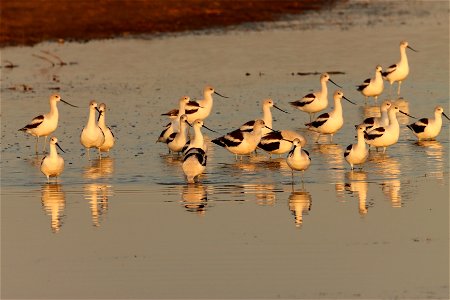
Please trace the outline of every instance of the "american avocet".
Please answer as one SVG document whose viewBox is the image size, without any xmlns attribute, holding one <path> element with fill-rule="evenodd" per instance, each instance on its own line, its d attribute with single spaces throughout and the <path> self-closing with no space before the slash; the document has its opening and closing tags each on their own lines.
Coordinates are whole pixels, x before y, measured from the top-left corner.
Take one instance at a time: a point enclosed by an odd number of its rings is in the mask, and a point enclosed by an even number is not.
<svg viewBox="0 0 450 300">
<path fill-rule="evenodd" d="M 169 151 L 175 152 L 179 152 L 182 151 L 183 147 L 187 142 L 188 139 L 187 134 L 186 125 L 188 124 L 187 120 L 187 116 L 185 114 L 180 117 L 180 127 L 178 132 L 175 132 L 170 135 L 166 142 L 169 149 Z"/>
<path fill-rule="evenodd" d="M 401 41 L 400 44 L 400 61 L 396 64 L 394 64 L 388 67 L 385 72 L 382 73 L 383 78 L 389 82 L 391 86 L 389 91 L 392 91 L 392 86 L 394 82 L 398 82 L 398 86 L 397 95 L 400 95 L 400 90 L 402 81 L 405 80 L 409 73 L 409 66 L 407 57 L 406 52 L 406 48 L 408 48 L 415 52 L 418 52 L 409 46 L 407 41 Z"/>
<path fill-rule="evenodd" d="M 298 171 L 302 171 L 302 183 L 303 181 L 304 171 L 309 168 L 311 161 L 309 154 L 306 150 L 303 150 L 299 139 L 294 139 L 292 143 L 293 144 L 292 149 L 289 153 L 286 159 L 287 164 L 291 168 L 292 172 L 292 181 L 294 174 L 294 170 Z"/>
<path fill-rule="evenodd" d="M 368 130 L 373 128 L 380 127 L 388 126 L 389 124 L 388 111 L 391 106 L 392 106 L 391 102 L 387 101 L 384 101 L 380 107 L 381 117 L 370 117 L 365 119 L 360 125 L 361 125 L 365 126 L 365 129 Z M 358 128 L 358 125 L 354 126 Z"/>
<path fill-rule="evenodd" d="M 320 133 L 316 141 L 317 142 L 322 134 L 331 134 L 331 143 L 334 134 L 343 126 L 343 116 L 341 100 L 344 99 L 353 104 L 356 105 L 356 104 L 345 97 L 343 91 L 338 90 L 333 94 L 334 102 L 334 108 L 332 112 L 321 114 L 315 121 L 305 124 L 310 130 Z"/>
<path fill-rule="evenodd" d="M 100 146 L 99 150 L 102 152 L 109 152 L 109 150 L 113 147 L 115 143 L 115 139 L 114 135 L 111 130 L 108 126 L 106 126 L 105 122 L 106 104 L 102 102 L 99 106 L 99 110 L 98 125 L 102 130 L 104 134 L 105 138 L 105 139 L 104 143 Z"/>
<path fill-rule="evenodd" d="M 205 169 L 207 161 L 207 157 L 206 153 L 203 149 L 199 148 L 190 148 L 186 153 L 183 159 L 182 169 L 185 174 L 188 183 L 195 183 L 195 178 L 203 173 Z"/>
<path fill-rule="evenodd" d="M 50 140 L 50 151 L 48 155 L 43 158 L 41 164 L 40 169 L 43 174 L 47 177 L 47 182 L 49 182 L 49 177 L 53 177 L 57 178 L 63 171 L 64 167 L 64 160 L 57 152 L 56 146 L 63 152 L 65 151 L 59 146 L 57 137 L 52 137 Z"/>
<path fill-rule="evenodd" d="M 263 115 L 262 119 L 267 127 L 272 128 L 273 119 L 272 117 L 271 108 L 273 107 L 285 113 L 289 113 L 275 105 L 273 100 L 271 99 L 264 99 L 262 105 Z M 256 120 L 251 120 L 242 125 L 239 129 L 243 131 L 251 132 L 255 123 Z M 272 130 L 265 127 L 264 126 L 262 129 L 263 136 Z"/>
<path fill-rule="evenodd" d="M 300 144 L 303 148 L 305 146 L 307 141 L 302 135 L 290 130 L 283 130 L 279 131 L 273 131 L 268 133 L 262 137 L 260 143 L 258 144 L 258 148 L 262 149 L 267 152 L 271 155 L 273 154 L 277 154 L 281 155 L 290 151 L 292 147 L 292 141 L 296 138 L 300 140 Z"/>
<path fill-rule="evenodd" d="M 35 153 L 38 153 L 37 146 L 38 148 L 38 141 L 40 136 L 45 136 L 44 147 L 44 152 L 46 148 L 47 137 L 56 130 L 58 123 L 59 115 L 57 106 L 57 102 L 61 101 L 62 102 L 73 107 L 78 107 L 63 100 L 59 94 L 52 94 L 49 99 L 50 105 L 50 112 L 46 114 L 38 116 L 32 119 L 31 123 L 18 130 L 23 131 L 36 137 Z"/>
<path fill-rule="evenodd" d="M 399 112 L 408 116 L 411 117 L 410 115 L 400 110 L 398 106 L 392 106 L 388 111 L 389 122 L 388 126 L 374 128 L 364 134 L 365 140 L 367 144 L 376 147 L 378 150 L 378 147 L 383 147 L 383 154 L 386 150 L 386 147 L 390 146 L 397 143 L 399 136 L 400 130 L 398 121 L 395 113 Z"/>
<path fill-rule="evenodd" d="M 97 110 L 100 114 L 97 104 L 93 99 L 89 104 L 89 116 L 87 124 L 83 129 L 80 137 L 80 141 L 83 146 L 87 149 L 88 158 L 90 161 L 90 148 L 98 148 L 99 157 L 101 157 L 100 148 L 105 141 L 105 135 L 101 128 L 100 128 L 96 122 L 95 115 Z"/>
<path fill-rule="evenodd" d="M 357 90 L 361 92 L 361 93 L 365 96 L 366 102 L 368 97 L 374 97 L 375 101 L 376 102 L 377 102 L 378 96 L 383 92 L 384 88 L 384 83 L 382 75 L 382 67 L 379 65 L 377 65 L 375 70 L 375 74 L 374 78 L 370 79 L 370 78 L 365 80 L 363 84 L 357 86 Z"/>
<path fill-rule="evenodd" d="M 352 170 L 354 169 L 354 165 L 356 165 L 364 163 L 367 159 L 369 152 L 368 153 L 368 148 L 366 144 L 364 139 L 364 135 L 366 127 L 362 125 L 360 125 L 356 128 L 357 134 L 357 142 L 358 143 L 347 146 L 344 156 L 346 160 L 350 165 Z"/>
<path fill-rule="evenodd" d="M 436 106 L 434 113 L 434 118 L 423 118 L 418 121 L 407 126 L 417 137 L 419 141 L 424 140 L 428 140 L 433 139 L 438 136 L 441 130 L 442 124 L 442 115 L 444 115 L 449 121 L 450 119 L 444 112 L 442 106 Z"/>
<path fill-rule="evenodd" d="M 183 147 L 182 152 L 185 153 L 191 149 L 192 148 L 199 148 L 205 150 L 203 151 L 207 151 L 207 145 L 204 141 L 204 138 L 201 129 L 203 127 L 213 132 L 217 133 L 217 132 L 205 126 L 203 121 L 199 119 L 196 119 L 193 124 L 191 124 L 194 130 L 194 135 L 193 139 L 190 139 Z"/>
<path fill-rule="evenodd" d="M 189 102 L 186 107 L 186 113 L 188 117 L 188 122 L 192 122 L 198 119 L 203 120 L 207 118 L 210 114 L 213 106 L 213 101 L 212 94 L 214 94 L 224 98 L 229 98 L 216 92 L 214 88 L 210 86 L 206 86 L 203 91 L 204 93 L 204 98 L 200 100 L 192 101 Z"/>
<path fill-rule="evenodd" d="M 174 116 L 169 116 L 171 122 L 167 124 L 164 128 L 164 129 L 160 134 L 159 138 L 157 139 L 156 143 L 160 142 L 162 143 L 166 143 L 167 139 L 174 131 L 174 129 L 178 126 L 174 125 L 178 122 L 178 116 L 176 115 Z"/>
<path fill-rule="evenodd" d="M 212 142 L 220 146 L 226 148 L 230 152 L 235 154 L 237 159 L 237 155 L 247 155 L 253 152 L 257 147 L 261 139 L 262 135 L 262 128 L 266 126 L 263 120 L 256 120 L 252 132 L 240 131 L 242 130 L 238 129 L 221 137 L 212 140 Z"/>
<path fill-rule="evenodd" d="M 159 142 L 167 143 L 167 139 L 172 133 L 176 133 L 179 132 L 180 121 L 180 117 L 185 114 L 186 114 L 186 106 L 190 101 L 190 97 L 186 96 L 184 96 L 179 99 L 179 107 L 178 109 L 174 109 L 166 113 L 160 115 L 167 116 L 171 119 L 171 123 L 170 123 L 164 127 L 167 127 L 161 132 L 160 136 L 157 141 L 158 142 Z"/>
<path fill-rule="evenodd" d="M 321 91 L 316 92 L 305 95 L 302 99 L 290 102 L 291 105 L 300 110 L 309 113 L 310 117 L 310 121 L 312 121 L 313 115 L 318 112 L 324 110 L 328 105 L 328 97 L 327 82 L 330 81 L 335 85 L 341 88 L 341 87 L 331 80 L 328 73 L 323 73 L 320 77 L 321 87 Z"/>
</svg>

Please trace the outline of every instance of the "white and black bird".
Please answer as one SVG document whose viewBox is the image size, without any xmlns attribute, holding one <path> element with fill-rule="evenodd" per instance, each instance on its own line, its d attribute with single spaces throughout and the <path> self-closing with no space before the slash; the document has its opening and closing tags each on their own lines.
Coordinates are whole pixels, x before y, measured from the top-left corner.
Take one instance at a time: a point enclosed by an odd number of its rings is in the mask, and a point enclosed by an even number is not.
<svg viewBox="0 0 450 300">
<path fill-rule="evenodd" d="M 354 165 L 358 165 L 364 163 L 367 159 L 369 153 L 367 144 L 364 139 L 364 135 L 365 133 L 366 127 L 362 125 L 358 125 L 356 129 L 357 133 L 357 143 L 349 145 L 344 153 L 344 157 L 350 165 L 352 170 L 354 169 Z"/>
<path fill-rule="evenodd" d="M 357 86 L 357 90 L 361 92 L 364 96 L 365 96 L 366 102 L 368 97 L 372 97 L 376 100 L 374 101 L 377 102 L 378 96 L 383 92 L 384 88 L 384 83 L 382 73 L 382 67 L 379 65 L 377 65 L 375 70 L 375 74 L 374 78 L 370 78 L 365 80 L 362 84 Z"/>
<path fill-rule="evenodd" d="M 376 147 L 376 149 L 383 146 L 383 154 L 386 150 L 386 148 L 398 142 L 400 131 L 399 125 L 396 114 L 399 112 L 413 118 L 415 118 L 400 110 L 398 106 L 392 106 L 388 111 L 389 122 L 388 126 L 381 127 L 377 127 L 365 132 L 364 136 L 367 144 Z"/>
<path fill-rule="evenodd" d="M 263 116 L 262 119 L 265 123 L 265 124 L 268 128 L 263 127 L 262 132 L 263 132 L 263 136 L 272 131 L 269 128 L 272 128 L 273 124 L 273 119 L 271 109 L 273 107 L 285 113 L 289 112 L 285 111 L 274 104 L 274 101 L 271 99 L 264 99 L 262 103 Z M 239 129 L 243 131 L 251 132 L 255 123 L 256 120 L 251 120 L 242 125 Z"/>
<path fill-rule="evenodd" d="M 331 112 L 322 114 L 314 121 L 305 124 L 310 130 L 320 133 L 316 141 L 317 143 L 321 134 L 329 134 L 331 137 L 330 141 L 332 142 L 333 136 L 336 132 L 342 128 L 344 122 L 343 115 L 341 100 L 344 99 L 349 102 L 355 105 L 355 103 L 345 97 L 343 91 L 338 90 L 333 94 L 334 102 L 334 108 Z"/>
<path fill-rule="evenodd" d="M 432 140 L 436 138 L 439 134 L 441 130 L 442 124 L 442 115 L 446 117 L 449 121 L 450 119 L 444 112 L 442 106 L 436 106 L 434 112 L 434 118 L 423 118 L 418 121 L 407 126 L 413 133 L 417 137 L 419 141 L 424 140 Z"/>
<path fill-rule="evenodd" d="M 186 113 L 186 106 L 190 101 L 190 97 L 186 96 L 184 96 L 179 99 L 179 108 L 160 115 L 167 116 L 170 118 L 171 122 L 165 126 L 165 128 L 161 133 L 159 137 L 156 142 L 168 143 L 167 142 L 167 140 L 172 133 L 176 133 L 179 132 L 180 124 L 180 117 Z"/>
<path fill-rule="evenodd" d="M 406 53 L 407 48 L 415 52 L 419 52 L 410 47 L 407 41 L 400 41 L 400 61 L 396 64 L 389 66 L 382 74 L 383 78 L 389 82 L 391 86 L 392 91 L 392 86 L 394 82 L 398 82 L 398 86 L 397 95 L 398 97 L 400 95 L 401 83 L 406 79 L 409 74 L 409 68 L 408 59 Z"/>
<path fill-rule="evenodd" d="M 187 130 L 186 126 L 189 124 L 187 120 L 187 116 L 185 114 L 180 117 L 180 127 L 178 132 L 174 132 L 170 135 L 166 141 L 167 145 L 169 149 L 169 152 L 181 152 L 183 148 L 187 142 L 188 141 Z"/>
<path fill-rule="evenodd" d="M 328 104 L 328 95 L 327 82 L 329 81 L 340 88 L 343 88 L 338 85 L 330 79 L 329 73 L 324 73 L 320 75 L 321 91 L 310 93 L 305 96 L 299 100 L 294 101 L 289 103 L 294 107 L 302 111 L 309 113 L 310 117 L 311 122 L 314 114 L 327 108 Z"/>
<path fill-rule="evenodd" d="M 207 158 L 206 152 L 200 148 L 190 148 L 185 154 L 183 160 L 182 168 L 185 175 L 188 183 L 195 183 L 195 178 L 202 174 L 206 168 Z"/>
<path fill-rule="evenodd" d="M 257 147 L 261 139 L 262 135 L 262 128 L 265 127 L 265 122 L 260 119 L 255 122 L 253 127 L 253 131 L 249 132 L 238 129 L 223 136 L 212 140 L 213 143 L 225 148 L 230 152 L 236 155 L 236 159 L 238 155 L 248 155 L 252 153 Z"/>
<path fill-rule="evenodd" d="M 49 182 L 50 177 L 55 177 L 57 182 L 57 177 L 63 172 L 64 168 L 64 160 L 57 152 L 56 146 L 63 152 L 65 151 L 59 146 L 57 137 L 52 137 L 50 140 L 50 150 L 49 154 L 42 159 L 40 169 L 43 174 L 47 177 L 47 182 Z"/>
<path fill-rule="evenodd" d="M 354 126 L 357 127 L 360 125 L 364 125 L 366 130 L 369 130 L 373 128 L 387 126 L 389 125 L 388 111 L 392 104 L 391 102 L 386 100 L 381 104 L 380 109 L 381 116 L 379 117 L 371 117 L 364 119 L 364 120 L 361 124 Z"/>
<path fill-rule="evenodd" d="M 298 140 L 297 138 L 293 140 L 292 145 L 292 149 L 288 154 L 286 161 L 292 172 L 292 181 L 293 179 L 294 170 L 297 171 L 301 171 L 302 173 L 302 183 L 303 181 L 304 171 L 309 168 L 311 161 L 309 154 L 306 150 L 302 149 L 302 147 L 299 138 Z"/>
<path fill-rule="evenodd" d="M 68 105 L 74 107 L 78 107 L 63 100 L 59 94 L 52 94 L 49 99 L 50 105 L 50 110 L 47 114 L 36 116 L 38 117 L 33 118 L 31 122 L 19 130 L 27 133 L 31 135 L 36 137 L 35 153 L 38 153 L 38 143 L 40 135 L 45 137 L 44 146 L 44 152 L 46 148 L 47 137 L 57 129 L 59 118 L 59 114 L 57 104 L 60 101 Z"/>
<path fill-rule="evenodd" d="M 90 161 L 90 148 L 97 148 L 98 150 L 99 158 L 101 158 L 100 148 L 105 141 L 105 135 L 102 129 L 98 125 L 96 121 L 96 111 L 100 113 L 96 101 L 92 100 L 89 104 L 89 114 L 88 121 L 86 125 L 83 129 L 81 133 L 80 139 L 80 143 L 87 149 L 88 158 Z"/>
<path fill-rule="evenodd" d="M 105 136 L 105 140 L 103 144 L 100 146 L 99 150 L 102 152 L 108 152 L 109 154 L 110 149 L 114 147 L 115 142 L 115 138 L 111 128 L 106 125 L 105 117 L 106 111 L 106 105 L 105 103 L 101 103 L 98 108 L 99 108 L 98 125 L 102 130 Z"/>
</svg>

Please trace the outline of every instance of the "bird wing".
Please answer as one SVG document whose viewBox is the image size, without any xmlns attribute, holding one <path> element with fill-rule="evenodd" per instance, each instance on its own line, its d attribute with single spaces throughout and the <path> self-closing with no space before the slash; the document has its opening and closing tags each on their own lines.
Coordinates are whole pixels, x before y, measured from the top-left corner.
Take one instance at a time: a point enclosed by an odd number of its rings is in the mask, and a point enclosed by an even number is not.
<svg viewBox="0 0 450 300">
<path fill-rule="evenodd" d="M 386 130 L 384 127 L 378 127 L 376 128 L 369 131 L 371 132 L 365 132 L 364 137 L 365 135 L 365 139 L 370 140 L 372 140 L 382 136 Z"/>
<path fill-rule="evenodd" d="M 306 126 L 313 127 L 317 128 L 321 126 L 326 122 L 327 122 L 330 116 L 328 113 L 323 113 L 325 114 L 322 114 L 314 121 L 310 123 L 305 124 Z"/>
<path fill-rule="evenodd" d="M 243 132 L 238 129 L 232 132 L 227 134 L 224 136 L 214 140 L 212 140 L 212 142 L 223 147 L 231 147 L 238 146 L 243 140 L 244 139 Z"/>
<path fill-rule="evenodd" d="M 418 121 L 412 124 L 406 126 L 410 129 L 416 133 L 419 133 L 424 132 L 426 127 L 427 127 L 429 121 L 427 118 L 423 118 Z"/>
<path fill-rule="evenodd" d="M 24 127 L 18 130 L 24 131 L 38 127 L 44 120 L 44 115 L 40 115 L 32 119 L 32 121 Z"/>
<path fill-rule="evenodd" d="M 397 64 L 394 64 L 390 66 L 385 70 L 387 71 L 383 72 L 382 71 L 382 76 L 385 77 L 396 70 L 398 66 Z"/>
<path fill-rule="evenodd" d="M 344 153 L 344 157 L 347 157 L 350 153 L 351 150 L 353 146 L 351 143 L 350 145 L 348 145 L 345 152 Z"/>
<path fill-rule="evenodd" d="M 161 115 L 172 116 L 178 116 L 179 110 L 177 109 L 173 109 L 169 111 L 169 112 L 161 114 Z"/>
<path fill-rule="evenodd" d="M 251 132 L 253 131 L 254 123 L 255 125 L 255 120 L 250 120 L 252 121 L 249 121 L 242 125 L 239 129 L 240 131 L 247 132 Z"/>
<path fill-rule="evenodd" d="M 316 99 L 316 95 L 315 95 L 312 93 L 305 95 L 302 99 L 294 101 L 295 102 L 290 102 L 291 105 L 295 107 L 302 107 L 311 103 Z"/>
<path fill-rule="evenodd" d="M 364 90 L 367 86 L 369 86 L 371 79 L 369 78 L 370 79 L 366 79 L 363 84 L 357 86 L 357 90 L 360 91 Z"/>
</svg>

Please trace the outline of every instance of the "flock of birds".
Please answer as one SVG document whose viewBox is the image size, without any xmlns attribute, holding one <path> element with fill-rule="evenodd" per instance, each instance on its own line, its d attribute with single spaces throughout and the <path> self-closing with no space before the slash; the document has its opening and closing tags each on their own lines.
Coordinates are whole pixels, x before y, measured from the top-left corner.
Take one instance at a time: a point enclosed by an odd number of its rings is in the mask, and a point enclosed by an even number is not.
<svg viewBox="0 0 450 300">
<path fill-rule="evenodd" d="M 183 96 L 179 101 L 179 107 L 161 115 L 169 116 L 171 121 L 161 133 L 157 141 L 167 144 L 170 153 L 182 153 L 183 159 L 182 168 L 188 183 L 194 183 L 198 176 L 204 172 L 207 162 L 207 145 L 201 131 L 201 127 L 216 132 L 205 126 L 204 121 L 211 113 L 213 105 L 213 94 L 226 98 L 210 86 L 205 86 L 203 100 L 191 101 L 189 96 Z M 270 154 L 287 154 L 286 161 L 292 172 L 292 178 L 295 171 L 302 171 L 302 182 L 304 172 L 311 164 L 310 154 L 303 148 L 308 143 L 302 135 L 290 130 L 273 130 L 271 108 L 275 108 L 287 114 L 287 112 L 276 106 L 272 99 L 265 99 L 262 103 L 263 115 L 261 119 L 248 121 L 237 129 L 223 136 L 213 139 L 212 143 L 221 146 L 237 156 L 249 155 L 260 148 Z M 357 143 L 347 146 L 344 156 L 352 170 L 366 161 L 369 154 L 369 147 L 383 148 L 383 154 L 388 147 L 398 142 L 400 129 L 396 113 L 401 113 L 414 118 L 389 101 L 385 101 L 380 105 L 381 116 L 368 118 L 356 125 Z M 333 135 L 341 129 L 344 124 L 342 102 L 342 98 L 355 106 L 355 103 L 345 97 L 343 90 L 336 90 L 333 95 L 334 109 L 313 119 L 315 115 L 328 107 L 328 81 L 341 88 L 343 88 L 331 80 L 329 74 L 325 73 L 320 76 L 321 90 L 307 95 L 290 103 L 295 108 L 309 114 L 311 121 L 305 124 L 309 129 L 318 133 L 316 144 L 321 135 L 329 135 L 332 142 Z M 376 102 L 384 89 L 384 80 L 389 81 L 391 88 L 394 83 L 398 83 L 397 95 L 399 96 L 402 81 L 406 79 L 409 73 L 409 67 L 406 52 L 407 48 L 417 52 L 409 46 L 405 40 L 400 45 L 400 61 L 383 71 L 381 66 L 376 66 L 374 78 L 366 80 L 356 88 L 367 98 L 372 96 Z M 86 148 L 89 157 L 89 148 L 97 148 L 101 159 L 101 152 L 108 152 L 114 145 L 114 136 L 105 123 L 106 104 L 98 104 L 92 100 L 89 104 L 89 119 L 81 134 L 80 142 Z M 31 123 L 20 129 L 36 137 L 36 153 L 40 136 L 45 136 L 44 151 L 47 142 L 47 138 L 58 126 L 58 116 L 57 101 L 73 106 L 56 94 L 50 97 L 50 112 L 32 119 Z M 433 118 L 423 118 L 407 126 L 419 140 L 433 139 L 440 133 L 443 115 L 450 120 L 441 106 L 436 106 Z M 58 177 L 64 169 L 64 160 L 57 152 L 58 142 L 57 137 L 51 137 L 50 142 L 50 153 L 42 159 L 41 170 L 47 177 L 47 182 L 52 177 Z M 189 127 L 193 128 L 193 137 L 189 136 Z M 96 111 L 100 114 L 96 120 Z"/>
</svg>

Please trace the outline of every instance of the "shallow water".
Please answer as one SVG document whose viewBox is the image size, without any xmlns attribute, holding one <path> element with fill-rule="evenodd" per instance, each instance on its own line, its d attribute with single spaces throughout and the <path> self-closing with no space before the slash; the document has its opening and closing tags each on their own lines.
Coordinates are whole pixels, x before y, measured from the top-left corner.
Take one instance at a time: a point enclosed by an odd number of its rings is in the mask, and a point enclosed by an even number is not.
<svg viewBox="0 0 450 300">
<path fill-rule="evenodd" d="M 448 172 L 449 122 L 445 121 L 438 140 L 418 144 L 405 125 L 414 121 L 400 115 L 401 139 L 384 154 L 373 152 L 362 170 L 351 172 L 343 157 L 344 148 L 354 141 L 354 125 L 364 118 L 378 113 L 371 99 L 367 104 L 353 87 L 372 75 L 376 64 L 389 65 L 399 60 L 398 43 L 405 38 L 419 53 L 407 52 L 412 72 L 402 87 L 401 108 L 416 117 L 429 117 L 438 103 L 448 113 L 449 77 L 448 4 L 443 2 L 421 3 L 380 3 L 367 7 L 362 3 L 349 2 L 332 10 L 313 13 L 272 24 L 247 25 L 234 30 L 205 34 L 197 33 L 145 39 L 123 39 L 60 44 L 43 43 L 33 47 L 3 48 L 1 57 L 20 65 L 12 69 L 2 69 L 2 101 L 2 298 L 396 298 L 448 298 L 449 209 Z M 178 99 L 185 94 L 198 99 L 205 84 L 210 84 L 230 99 L 214 98 L 214 112 L 205 124 L 223 134 L 262 114 L 260 100 L 271 96 L 289 115 L 273 110 L 275 128 L 296 130 L 305 135 L 313 162 L 302 185 L 298 173 L 292 186 L 291 173 L 283 157 L 270 159 L 262 153 L 237 162 L 229 152 L 210 144 L 207 169 L 199 184 L 186 185 L 178 157 L 168 155 L 166 146 L 154 143 L 167 121 L 159 115 L 175 107 Z M 289 107 L 288 103 L 319 87 L 318 75 L 300 76 L 291 73 L 337 71 L 345 73 L 330 76 L 358 106 L 344 102 L 345 125 L 330 143 L 324 138 L 314 145 L 315 136 L 303 127 L 309 116 Z M 60 123 L 56 134 L 65 153 L 66 168 L 58 184 L 48 184 L 38 169 L 42 156 L 34 157 L 34 139 L 16 131 L 36 115 L 48 111 L 48 97 L 56 88 L 69 103 L 80 105 L 78 109 L 59 103 Z M 107 103 L 109 108 L 106 120 L 118 139 L 109 158 L 89 162 L 79 141 L 79 134 L 87 119 L 87 106 L 90 99 Z M 54 67 L 32 54 L 42 55 L 41 50 L 51 51 L 70 64 Z M 8 89 L 22 84 L 32 86 L 31 92 Z M 217 134 L 205 132 L 209 140 Z"/>
</svg>

